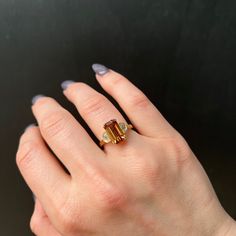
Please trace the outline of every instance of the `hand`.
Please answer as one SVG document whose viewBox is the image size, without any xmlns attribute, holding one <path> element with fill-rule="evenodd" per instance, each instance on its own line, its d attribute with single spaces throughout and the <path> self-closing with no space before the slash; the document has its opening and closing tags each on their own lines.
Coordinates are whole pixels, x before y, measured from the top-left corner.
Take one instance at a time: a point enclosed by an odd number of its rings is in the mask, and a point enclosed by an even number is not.
<svg viewBox="0 0 236 236">
<path fill-rule="evenodd" d="M 116 145 L 106 144 L 103 150 L 94 142 L 85 130 L 68 111 L 63 108 L 52 98 L 39 96 L 33 99 L 32 111 L 38 122 L 38 126 L 30 126 L 21 137 L 17 154 L 17 164 L 24 178 L 36 197 L 36 204 L 34 213 L 31 219 L 31 229 L 37 236 L 56 236 L 60 235 L 69 236 L 145 236 L 149 235 L 162 236 L 187 236 L 191 235 L 212 236 L 225 236 L 233 235 L 235 224 L 234 220 L 223 210 L 203 169 L 184 139 L 163 117 L 156 108 L 143 93 L 123 76 L 100 65 L 93 65 L 97 79 L 105 91 L 115 99 L 126 114 L 137 131 L 129 130 L 127 140 Z M 100 141 L 104 131 L 103 126 L 105 122 L 115 118 L 119 122 L 128 122 L 107 98 L 84 83 L 64 82 L 63 86 L 65 95 L 76 107 L 83 118 Z"/>
</svg>

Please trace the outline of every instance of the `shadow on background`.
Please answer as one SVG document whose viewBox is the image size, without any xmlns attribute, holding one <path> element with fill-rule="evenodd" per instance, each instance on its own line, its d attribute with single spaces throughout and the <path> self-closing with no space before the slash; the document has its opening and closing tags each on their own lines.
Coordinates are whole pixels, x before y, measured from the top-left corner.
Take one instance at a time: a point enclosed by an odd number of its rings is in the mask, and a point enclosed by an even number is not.
<svg viewBox="0 0 236 236">
<path fill-rule="evenodd" d="M 8 236 L 17 235 L 31 235 L 28 224 L 34 206 L 30 191 L 19 174 L 15 164 L 15 155 L 20 135 L 28 124 L 34 122 L 30 108 L 32 96 L 40 93 L 54 97 L 72 112 L 91 134 L 86 125 L 62 95 L 60 83 L 67 79 L 86 82 L 101 92 L 103 92 L 95 80 L 91 67 L 94 62 L 102 63 L 109 67 L 122 73 L 143 90 L 169 121 L 187 140 L 206 170 L 223 205 L 232 216 L 236 217 L 235 185 L 236 179 L 235 127 L 236 87 L 236 68 L 235 64 L 236 46 L 236 2 L 219 0 L 154 0 L 150 1 L 80 0 L 73 1 L 55 0 L 45 0 L 35 1 L 25 0 L 17 1 L 1 0 L 0 5 L 0 47 L 1 111 L 0 118 L 1 168 L 0 166 L 1 196 L 0 235 Z"/>
</svg>

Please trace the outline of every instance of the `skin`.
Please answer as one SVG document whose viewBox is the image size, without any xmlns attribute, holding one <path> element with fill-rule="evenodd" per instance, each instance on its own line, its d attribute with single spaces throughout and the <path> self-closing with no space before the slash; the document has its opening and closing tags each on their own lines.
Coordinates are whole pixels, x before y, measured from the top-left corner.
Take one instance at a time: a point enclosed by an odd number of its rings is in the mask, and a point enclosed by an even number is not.
<svg viewBox="0 0 236 236">
<path fill-rule="evenodd" d="M 30 188 L 36 196 L 35 207 L 30 223 L 31 230 L 38 236 L 131 236 L 155 236 L 228 236 L 235 235 L 236 231 L 235 221 L 227 214 L 220 204 L 205 172 L 183 137 L 166 121 L 157 109 L 143 93 L 126 78 L 112 70 L 103 76 L 96 75 L 97 80 L 105 91 L 114 98 L 126 114 L 135 129 L 128 131 L 128 140 L 117 145 L 106 144 L 102 150 L 91 138 L 85 130 L 70 113 L 58 104 L 53 98 L 45 97 L 38 99 L 32 107 L 33 113 L 39 125 L 28 128 L 21 137 L 16 157 L 17 164 L 23 177 Z M 126 120 L 110 101 L 85 83 L 80 82 L 71 84 L 64 92 L 65 96 L 75 105 L 79 113 L 100 141 L 103 131 L 103 126 L 106 121 L 114 118 L 121 122 Z"/>
</svg>

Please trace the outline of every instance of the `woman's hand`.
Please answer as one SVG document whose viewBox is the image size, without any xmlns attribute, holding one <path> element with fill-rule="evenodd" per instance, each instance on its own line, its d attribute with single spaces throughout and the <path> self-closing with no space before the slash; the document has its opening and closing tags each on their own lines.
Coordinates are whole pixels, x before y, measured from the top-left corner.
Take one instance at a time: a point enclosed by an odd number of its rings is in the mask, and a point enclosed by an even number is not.
<svg viewBox="0 0 236 236">
<path fill-rule="evenodd" d="M 30 126 L 21 137 L 17 157 L 17 164 L 24 178 L 36 197 L 35 210 L 31 220 L 32 231 L 39 236 L 99 236 L 146 236 L 150 235 L 161 236 L 188 236 L 193 235 L 210 236 L 225 236 L 233 235 L 235 224 L 233 220 L 222 208 L 202 167 L 183 138 L 162 116 L 156 108 L 141 91 L 121 75 L 100 65 L 93 65 L 97 79 L 105 91 L 115 99 L 126 114 L 137 131 L 129 130 L 127 140 L 116 145 L 106 144 L 103 150 L 94 142 L 85 130 L 68 111 L 63 108 L 52 98 L 39 96 L 33 99 L 32 109 L 39 126 Z M 114 118 L 119 122 L 126 122 L 123 116 L 107 98 L 84 83 L 74 83 L 66 81 L 63 85 L 65 95 L 76 107 L 83 118 L 99 140 L 104 132 L 103 124 Z M 62 166 L 60 162 L 66 167 L 67 171 Z"/>
</svg>

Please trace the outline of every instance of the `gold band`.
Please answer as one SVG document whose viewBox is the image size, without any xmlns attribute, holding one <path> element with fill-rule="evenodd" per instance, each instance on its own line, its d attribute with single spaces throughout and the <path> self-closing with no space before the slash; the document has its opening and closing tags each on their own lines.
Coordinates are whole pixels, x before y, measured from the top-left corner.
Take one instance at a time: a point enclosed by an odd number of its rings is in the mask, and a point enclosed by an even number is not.
<svg viewBox="0 0 236 236">
<path fill-rule="evenodd" d="M 117 144 L 127 139 L 127 137 L 126 133 L 128 129 L 132 129 L 134 127 L 130 124 L 126 124 L 122 122 L 120 123 L 116 123 L 118 122 L 114 119 L 111 120 L 104 124 L 104 127 L 105 131 L 102 136 L 102 140 L 100 142 L 100 147 L 104 147 L 102 146 L 104 145 L 111 142 L 113 144 Z"/>
</svg>

